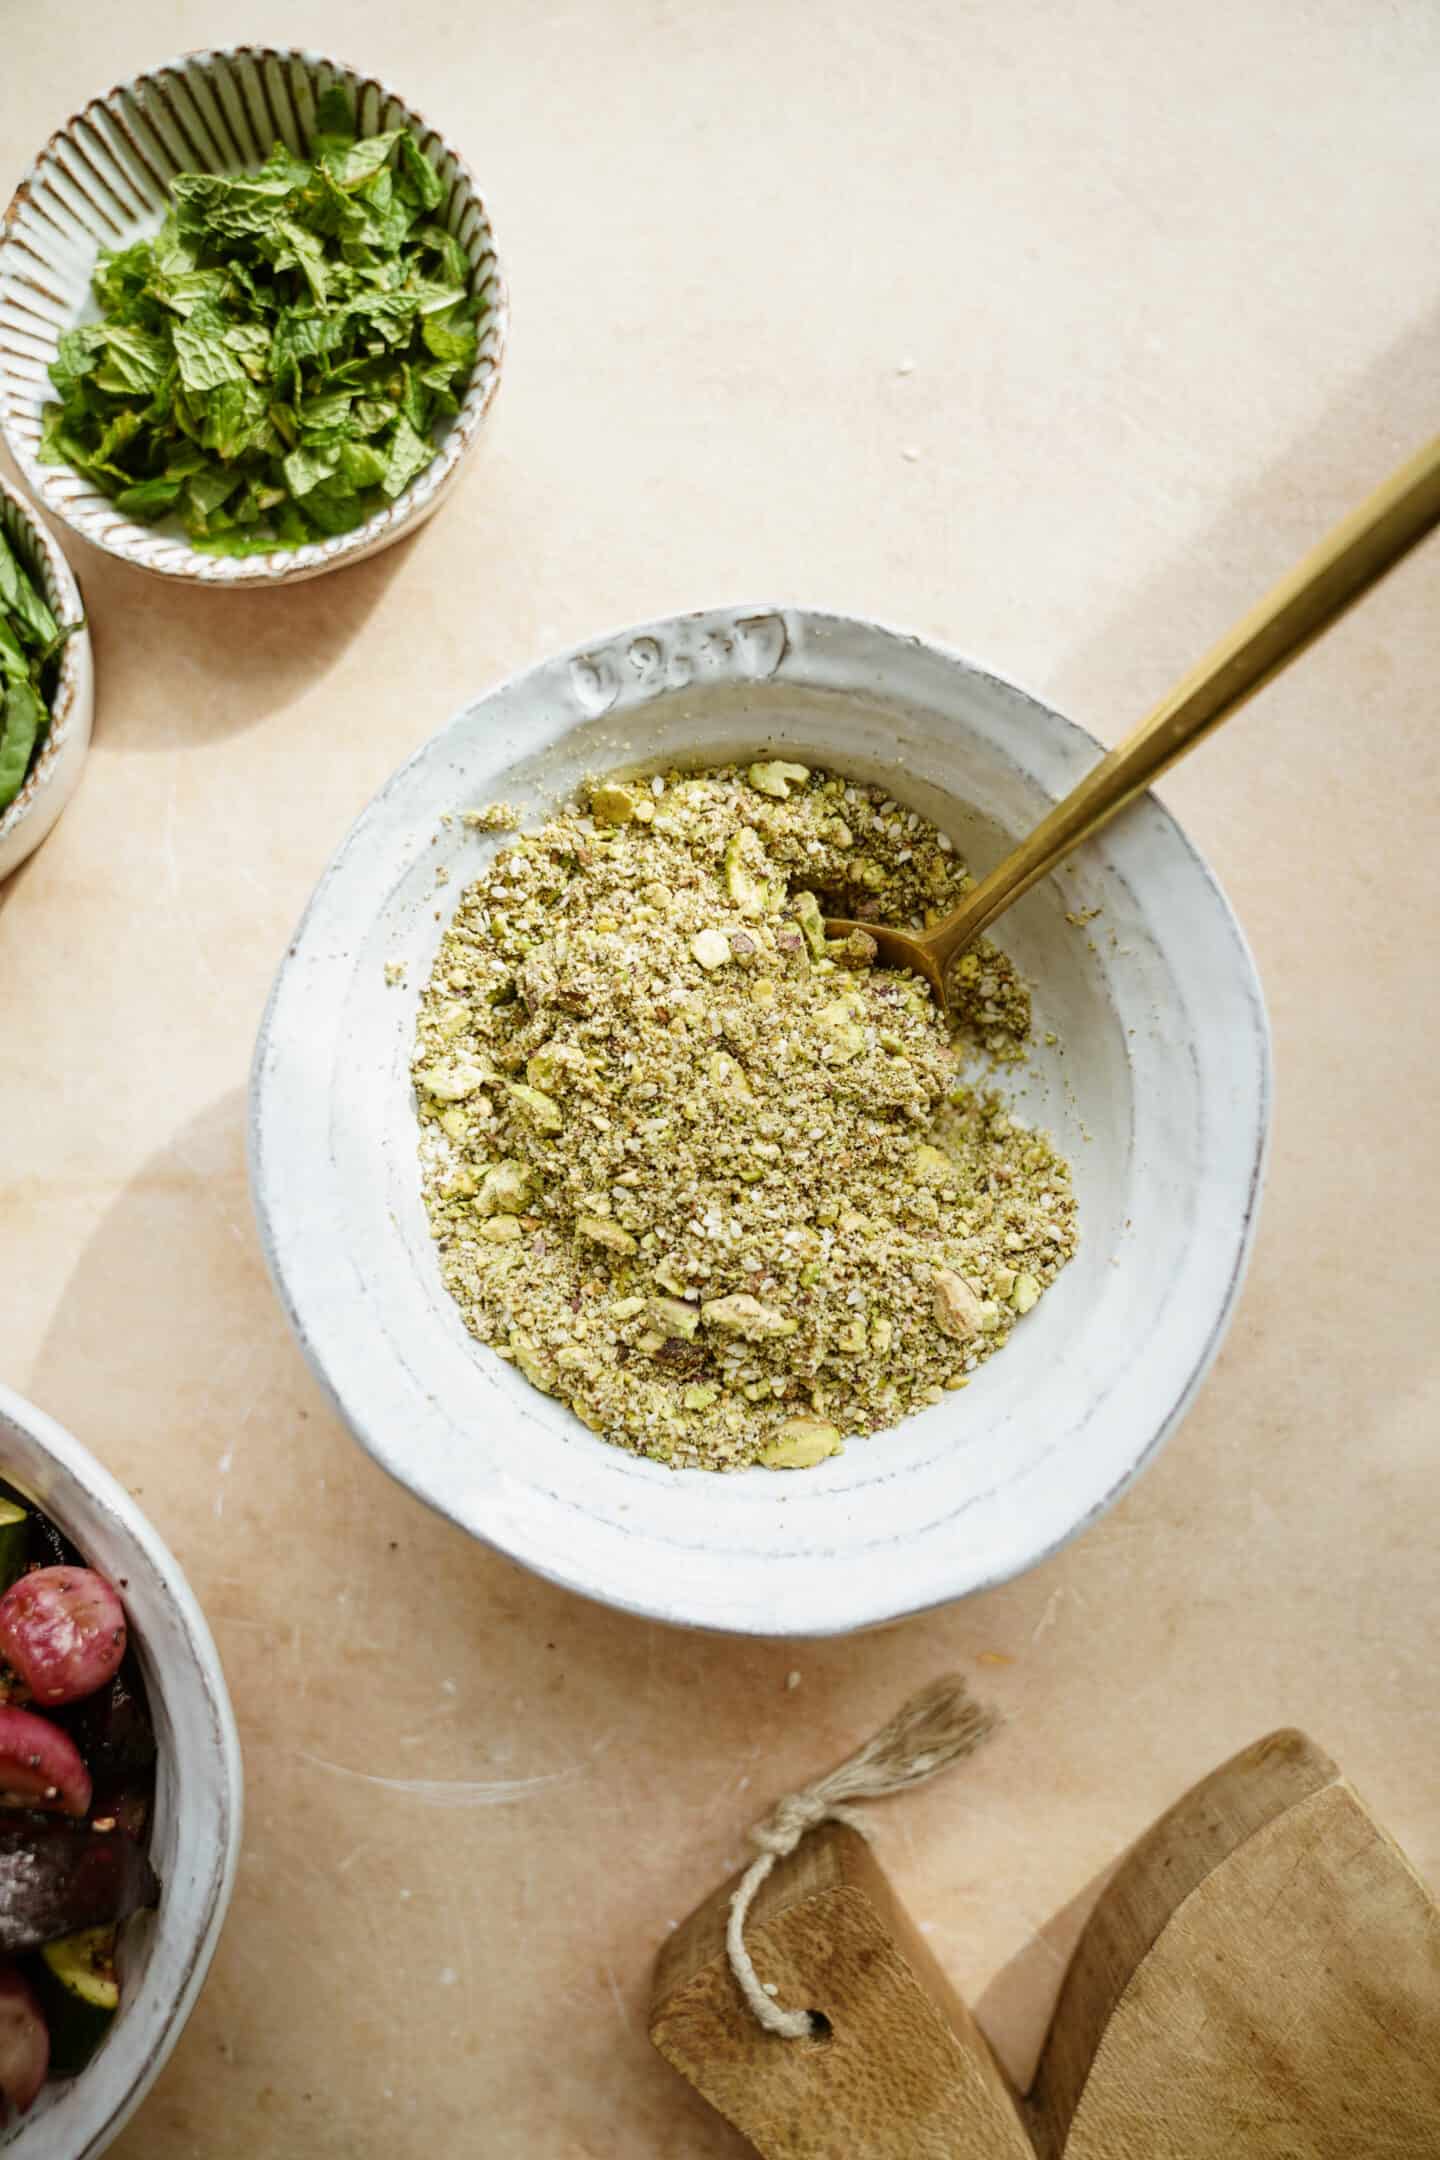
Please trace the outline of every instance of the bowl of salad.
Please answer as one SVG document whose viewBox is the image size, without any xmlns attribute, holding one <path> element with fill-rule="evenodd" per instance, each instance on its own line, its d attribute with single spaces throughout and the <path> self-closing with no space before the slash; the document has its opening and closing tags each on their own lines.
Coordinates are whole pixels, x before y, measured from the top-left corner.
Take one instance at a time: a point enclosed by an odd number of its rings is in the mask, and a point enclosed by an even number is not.
<svg viewBox="0 0 1440 2160">
<path fill-rule="evenodd" d="M 149 571 L 202 584 L 262 586 L 306 578 L 385 547 L 429 516 L 456 480 L 499 385 L 507 309 L 489 216 L 460 154 L 377 78 L 310 52 L 246 46 L 183 56 L 96 97 L 49 140 L 10 202 L 0 246 L 0 431 L 44 504 L 95 544 Z"/>
<path fill-rule="evenodd" d="M 0 477 L 0 879 L 14 869 L 47 836 L 75 790 L 91 738 L 94 701 L 94 666 L 78 585 L 59 548 L 19 494 Z"/>
<path fill-rule="evenodd" d="M 209 1966 L 232 1890 L 241 1830 L 242 1776 L 236 1731 L 217 1654 L 202 1615 L 176 1563 L 128 1495 L 78 1443 L 43 1413 L 0 1386 L 0 2149 L 17 2160 L 88 2160 L 109 2145 L 150 2087 L 178 2038 Z"/>
</svg>

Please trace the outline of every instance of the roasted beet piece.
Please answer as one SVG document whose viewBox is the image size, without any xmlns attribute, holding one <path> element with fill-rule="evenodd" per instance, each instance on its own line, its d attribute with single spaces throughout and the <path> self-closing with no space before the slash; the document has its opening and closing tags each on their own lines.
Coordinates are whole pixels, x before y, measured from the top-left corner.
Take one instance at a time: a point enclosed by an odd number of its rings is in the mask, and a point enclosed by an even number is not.
<svg viewBox="0 0 1440 2160">
<path fill-rule="evenodd" d="M 156 1742 L 136 1662 L 132 1651 L 107 1686 L 84 1700 L 46 1713 L 72 1737 L 98 1785 L 115 1778 L 133 1779 L 135 1773 L 148 1769 L 156 1759 Z"/>
<path fill-rule="evenodd" d="M 135 1841 L 115 1831 L 102 1833 L 49 1816 L 30 1814 L 0 1818 L 0 1954 L 12 1955 L 80 1930 L 116 1921 L 157 1901 L 159 1885 L 148 1859 Z"/>
</svg>

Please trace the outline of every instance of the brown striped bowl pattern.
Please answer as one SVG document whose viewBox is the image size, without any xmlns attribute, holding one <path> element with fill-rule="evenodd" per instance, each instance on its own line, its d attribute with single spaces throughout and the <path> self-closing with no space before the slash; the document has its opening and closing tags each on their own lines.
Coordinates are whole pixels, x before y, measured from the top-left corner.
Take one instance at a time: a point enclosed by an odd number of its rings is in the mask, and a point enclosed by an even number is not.
<svg viewBox="0 0 1440 2160">
<path fill-rule="evenodd" d="M 498 388 L 506 328 L 506 298 L 489 218 L 469 170 L 452 146 L 384 83 L 334 60 L 302 51 L 248 46 L 186 55 L 95 98 L 50 139 L 8 205 L 0 246 L 0 431 L 29 483 L 49 509 L 90 542 L 144 569 L 188 581 L 221 586 L 267 586 L 308 578 L 385 547 L 428 517 L 454 482 Z M 316 102 L 336 84 L 352 96 L 362 134 L 408 125 L 447 189 L 435 215 L 458 240 L 472 265 L 472 290 L 485 300 L 476 366 L 458 415 L 448 423 L 433 462 L 395 502 L 354 531 L 270 555 L 236 558 L 210 556 L 191 547 L 182 532 L 126 519 L 103 493 L 73 470 L 38 463 L 42 408 L 51 395 L 47 371 L 61 332 L 96 313 L 89 282 L 98 249 L 120 249 L 157 230 L 167 206 L 170 181 L 182 171 L 229 172 L 261 164 L 277 140 L 304 156 L 313 138 Z"/>
</svg>

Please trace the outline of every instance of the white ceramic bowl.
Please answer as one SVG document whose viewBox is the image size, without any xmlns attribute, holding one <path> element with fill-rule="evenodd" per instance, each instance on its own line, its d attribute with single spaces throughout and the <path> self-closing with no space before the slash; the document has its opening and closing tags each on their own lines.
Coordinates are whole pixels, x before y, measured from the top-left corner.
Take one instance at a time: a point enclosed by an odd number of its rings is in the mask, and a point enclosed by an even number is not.
<svg viewBox="0 0 1440 2160">
<path fill-rule="evenodd" d="M 158 1910 L 127 1921 L 121 1940 L 122 2004 L 111 2031 L 91 2064 L 76 2078 L 47 2086 L 31 2110 L 0 2139 L 7 2160 L 92 2160 L 112 2142 L 151 2086 L 178 2039 L 206 1974 L 230 1900 L 241 1836 L 242 1776 L 237 1735 L 218 1656 L 202 1614 L 176 1562 L 124 1489 L 58 1423 L 0 1386 L 0 1475 L 41 1508 L 100 1572 L 121 1584 L 160 1748 L 151 1853 L 162 1887 Z"/>
<path fill-rule="evenodd" d="M 506 299 L 489 218 L 470 172 L 455 149 L 389 87 L 372 76 L 314 53 L 248 46 L 183 56 L 96 97 L 52 136 L 8 205 L 0 253 L 0 431 L 39 498 L 86 539 L 141 568 L 188 581 L 229 587 L 274 585 L 307 578 L 380 550 L 426 520 L 453 485 L 498 387 L 507 320 Z M 47 371 L 62 331 L 98 314 L 89 286 L 98 248 L 120 249 L 157 231 L 167 208 L 169 183 L 179 171 L 233 171 L 261 164 L 277 140 L 304 155 L 320 95 L 337 84 L 352 96 L 362 134 L 408 125 L 447 189 L 435 216 L 456 237 L 472 265 L 472 290 L 488 299 L 474 372 L 458 415 L 448 422 L 433 463 L 389 507 L 352 532 L 269 555 L 234 559 L 194 550 L 181 530 L 135 522 L 78 473 L 38 462 L 42 410 L 52 396 Z"/>
<path fill-rule="evenodd" d="M 45 839 L 76 789 L 91 739 L 94 707 L 94 663 L 89 631 L 82 626 L 69 637 L 62 655 L 49 732 L 40 755 L 19 794 L 0 813 L 0 881 L 13 870 Z M 58 546 L 22 497 L 0 477 L 0 527 L 59 624 L 83 624 L 83 606 L 78 584 Z"/>
<path fill-rule="evenodd" d="M 791 607 L 703 612 L 633 630 L 536 667 L 479 700 L 418 752 L 373 801 L 324 875 L 280 971 L 257 1048 L 251 1102 L 251 1176 L 271 1272 L 312 1366 L 363 1443 L 395 1477 L 468 1530 L 556 1582 L 659 1619 L 745 1632 L 816 1635 L 880 1623 L 1001 1581 L 1045 1556 L 1111 1504 L 1174 1428 L 1213 1357 L 1234 1303 L 1252 1234 L 1268 1129 L 1269 1053 L 1264 1006 L 1247 946 L 1215 881 L 1166 810 L 1149 798 L 1003 919 L 998 939 L 1035 983 L 1036 1030 L 1057 1033 L 1016 1084 L 1025 1116 L 1054 1130 L 1075 1168 L 1083 1248 L 1001 1354 L 940 1405 L 804 1474 L 675 1472 L 608 1446 L 469 1336 L 442 1285 L 421 1200 L 408 1063 L 418 1002 L 447 916 L 494 841 L 440 815 L 501 797 L 546 810 L 587 774 L 618 768 L 711 763 L 764 747 L 885 786 L 943 827 L 981 873 L 1098 759 L 1094 740 L 1020 691 L 936 646 L 860 621 Z M 385 964 L 404 963 L 404 987 L 386 987 Z M 1066 917 L 1102 910 L 1079 930 Z"/>
</svg>

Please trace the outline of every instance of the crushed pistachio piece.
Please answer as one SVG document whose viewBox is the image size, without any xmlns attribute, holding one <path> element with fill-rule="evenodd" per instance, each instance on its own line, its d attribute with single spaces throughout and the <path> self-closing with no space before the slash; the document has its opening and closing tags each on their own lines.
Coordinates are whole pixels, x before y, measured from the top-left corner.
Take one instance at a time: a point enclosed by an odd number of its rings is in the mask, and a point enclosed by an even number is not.
<svg viewBox="0 0 1440 2160">
<path fill-rule="evenodd" d="M 589 798 L 590 812 L 597 822 L 610 826 L 619 826 L 629 823 L 636 815 L 638 796 L 628 788 L 617 783 L 602 783 L 591 788 Z"/>
<path fill-rule="evenodd" d="M 760 1460 L 765 1467 L 776 1469 L 809 1468 L 842 1451 L 841 1434 L 835 1426 L 821 1419 L 802 1415 L 786 1419 L 774 1437 L 761 1452 Z"/>
<path fill-rule="evenodd" d="M 497 1244 L 518 1242 L 524 1234 L 521 1223 L 515 1215 L 499 1214 L 485 1219 L 480 1224 L 478 1234 L 485 1242 Z"/>
<path fill-rule="evenodd" d="M 946 1186 L 954 1183 L 957 1173 L 955 1162 L 940 1149 L 928 1143 L 920 1143 L 914 1151 L 909 1167 L 912 1179 L 921 1184 L 931 1186 Z"/>
<path fill-rule="evenodd" d="M 746 1293 L 739 1293 L 707 1302 L 700 1309 L 707 1327 L 740 1335 L 753 1340 L 789 1335 L 797 1332 L 798 1322 Z"/>
<path fill-rule="evenodd" d="M 865 1009 L 854 997 L 844 997 L 821 1007 L 815 1016 L 817 1024 L 827 1032 L 826 1054 L 833 1061 L 846 1062 L 858 1056 L 866 1047 L 866 1034 L 859 1016 Z"/>
<path fill-rule="evenodd" d="M 814 892 L 807 889 L 792 895 L 792 909 L 813 958 L 825 957 L 826 939 L 823 915 Z"/>
<path fill-rule="evenodd" d="M 474 809 L 461 811 L 461 823 L 468 828 L 493 832 L 517 830 L 521 822 L 520 813 L 514 805 L 502 800 Z"/>
<path fill-rule="evenodd" d="M 586 1072 L 588 1061 L 579 1046 L 571 1043 L 551 1041 L 533 1053 L 526 1062 L 526 1078 L 532 1087 L 552 1097 L 564 1088 L 567 1082 Z"/>
<path fill-rule="evenodd" d="M 556 1101 L 541 1089 L 526 1082 L 508 1082 L 505 1090 L 525 1112 L 536 1127 L 543 1132 L 556 1133 L 564 1128 L 564 1115 Z"/>
<path fill-rule="evenodd" d="M 417 1085 L 438 1101 L 457 1102 L 472 1096 L 483 1084 L 488 1074 L 481 1067 L 458 1060 L 429 1064 L 418 1068 L 414 1075 Z"/>
<path fill-rule="evenodd" d="M 875 964 L 868 932 L 828 940 L 824 916 L 918 926 L 971 889 L 966 867 L 926 821 L 873 786 L 782 768 L 772 788 L 755 785 L 749 766 L 597 781 L 574 802 L 488 858 L 454 909 L 418 1007 L 413 1064 L 423 1187 L 440 1273 L 471 1331 L 605 1440 L 683 1468 L 801 1467 L 954 1391 L 1006 1342 L 1033 1281 L 1040 1296 L 1076 1249 L 1075 1205 L 1069 1170 L 1044 1135 L 1020 1126 L 994 1090 L 993 1072 L 1025 1054 L 1029 993 L 1004 955 L 983 941 L 961 958 L 949 1024 L 920 984 Z"/>
<path fill-rule="evenodd" d="M 803 785 L 810 777 L 809 767 L 781 760 L 751 764 L 747 776 L 750 786 L 760 793 L 777 800 L 789 800 L 792 785 Z"/>
<path fill-rule="evenodd" d="M 554 1391 L 555 1373 L 535 1343 L 518 1330 L 511 1330 L 509 1338 L 509 1348 L 515 1363 L 537 1389 L 548 1394 Z"/>
<path fill-rule="evenodd" d="M 695 960 L 708 971 L 712 971 L 729 962 L 732 956 L 730 942 L 725 933 L 717 929 L 709 928 L 699 932 L 690 939 L 690 950 Z"/>
<path fill-rule="evenodd" d="M 862 969 L 872 966 L 878 955 L 878 942 L 865 931 L 857 929 L 838 939 L 827 939 L 825 950 L 827 956 L 838 966 L 850 969 Z"/>
<path fill-rule="evenodd" d="M 743 915 L 757 917 L 772 912 L 782 904 L 785 896 L 785 882 L 776 872 L 766 853 L 763 843 L 753 827 L 744 826 L 731 835 L 726 845 L 724 860 L 726 887 L 730 898 Z"/>
<path fill-rule="evenodd" d="M 1041 1294 L 1041 1287 L 1035 1276 L 1026 1271 L 1016 1275 L 1010 1300 L 1016 1313 L 1023 1315 L 1031 1311 L 1038 1301 Z"/>
<path fill-rule="evenodd" d="M 576 1229 L 581 1236 L 610 1251 L 627 1256 L 638 1252 L 638 1241 L 619 1224 L 608 1218 L 580 1214 L 576 1220 Z"/>
<path fill-rule="evenodd" d="M 646 1309 L 653 1328 L 663 1337 L 673 1337 L 689 1341 L 696 1337 L 701 1319 L 701 1308 L 675 1297 L 663 1296 L 650 1300 Z"/>
<path fill-rule="evenodd" d="M 966 1281 L 952 1270 L 943 1267 L 936 1272 L 933 1285 L 933 1306 L 935 1319 L 942 1331 L 958 1340 L 966 1340 L 982 1330 L 985 1314 L 985 1304 Z"/>
<path fill-rule="evenodd" d="M 488 1169 L 481 1180 L 478 1194 L 474 1202 L 475 1210 L 482 1216 L 504 1213 L 517 1215 L 524 1211 L 534 1180 L 534 1173 L 529 1166 L 519 1161 L 506 1159 Z"/>
</svg>

